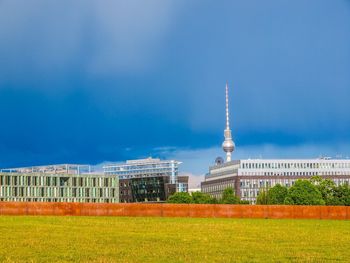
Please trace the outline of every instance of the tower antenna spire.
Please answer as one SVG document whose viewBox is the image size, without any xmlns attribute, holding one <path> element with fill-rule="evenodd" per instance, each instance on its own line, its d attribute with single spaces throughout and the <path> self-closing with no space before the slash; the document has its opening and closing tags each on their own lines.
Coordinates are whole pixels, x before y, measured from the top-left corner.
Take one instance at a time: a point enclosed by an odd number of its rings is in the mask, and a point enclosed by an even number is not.
<svg viewBox="0 0 350 263">
<path fill-rule="evenodd" d="M 224 137 L 225 139 L 222 145 L 223 149 L 226 153 L 226 160 L 227 162 L 231 161 L 231 155 L 235 148 L 234 140 L 233 142 L 229 123 L 229 104 L 228 89 L 228 85 L 226 82 L 226 127 L 224 131 Z"/>
<path fill-rule="evenodd" d="M 229 110 L 228 95 L 228 85 L 226 81 L 226 129 L 229 129 Z"/>
</svg>

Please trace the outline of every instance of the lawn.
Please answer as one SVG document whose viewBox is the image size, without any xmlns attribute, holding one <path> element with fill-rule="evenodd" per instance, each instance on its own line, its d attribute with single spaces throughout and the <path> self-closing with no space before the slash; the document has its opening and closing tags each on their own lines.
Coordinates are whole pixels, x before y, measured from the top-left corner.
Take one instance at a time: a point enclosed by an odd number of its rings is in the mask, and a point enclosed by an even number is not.
<svg viewBox="0 0 350 263">
<path fill-rule="evenodd" d="M 314 220 L 282 220 L 260 219 L 210 219 L 188 218 L 152 218 L 142 217 L 138 218 L 122 217 L 50 217 L 0 216 L 0 262 L 67 262 L 71 261 L 86 262 L 272 262 L 326 262 L 330 261 L 349 262 L 350 258 L 350 221 Z"/>
</svg>

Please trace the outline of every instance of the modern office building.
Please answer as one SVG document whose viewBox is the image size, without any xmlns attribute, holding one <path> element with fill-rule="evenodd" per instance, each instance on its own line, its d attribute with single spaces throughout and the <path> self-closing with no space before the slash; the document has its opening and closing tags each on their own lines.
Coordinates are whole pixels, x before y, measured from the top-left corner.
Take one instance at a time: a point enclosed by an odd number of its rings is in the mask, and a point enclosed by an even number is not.
<svg viewBox="0 0 350 263">
<path fill-rule="evenodd" d="M 64 164 L 60 165 L 55 165 L 28 167 L 5 169 L 0 170 L 0 201 L 22 201 L 45 202 L 84 202 L 107 203 L 115 203 L 119 202 L 119 178 L 116 176 L 108 176 L 101 174 L 95 174 L 91 173 L 91 167 L 87 165 Z"/>
<path fill-rule="evenodd" d="M 215 165 L 209 167 L 209 173 L 205 175 L 205 180 L 201 184 L 201 191 L 214 197 L 221 198 L 223 191 L 228 187 L 232 187 L 237 195 L 243 200 L 247 200 L 254 204 L 259 193 L 262 189 L 266 189 L 278 184 L 289 187 L 292 186 L 297 179 L 307 179 L 313 176 L 319 176 L 333 180 L 337 185 L 346 183 L 350 183 L 350 159 L 344 159 L 319 158 L 315 159 L 259 159 L 231 160 L 231 155 L 235 147 L 235 145 L 232 139 L 229 124 L 228 95 L 228 88 L 226 84 L 226 128 L 224 132 L 225 139 L 223 145 L 223 149 L 226 153 L 226 162 L 221 158 L 216 159 Z"/>
<path fill-rule="evenodd" d="M 201 185 L 202 191 L 215 197 L 220 198 L 224 189 L 228 187 L 232 187 L 237 195 L 243 200 L 247 200 L 254 204 L 261 189 L 267 189 L 277 184 L 289 187 L 292 186 L 297 179 L 308 179 L 313 176 L 320 176 L 324 178 L 332 179 L 336 185 L 350 183 L 350 160 L 344 159 L 342 160 L 338 159 L 320 158 L 318 159 L 289 159 L 285 160 L 277 159 L 270 159 L 238 160 L 215 165 L 209 168 L 209 173 L 205 176 L 205 180 Z"/>
<path fill-rule="evenodd" d="M 163 160 L 151 158 L 146 158 L 148 159 L 129 160 L 125 163 L 119 164 L 110 164 L 103 167 L 105 175 L 119 176 L 120 196 L 120 202 L 165 202 L 170 195 L 176 192 L 187 192 L 188 188 L 188 176 L 178 176 L 178 169 L 180 162 L 173 160 Z"/>
</svg>

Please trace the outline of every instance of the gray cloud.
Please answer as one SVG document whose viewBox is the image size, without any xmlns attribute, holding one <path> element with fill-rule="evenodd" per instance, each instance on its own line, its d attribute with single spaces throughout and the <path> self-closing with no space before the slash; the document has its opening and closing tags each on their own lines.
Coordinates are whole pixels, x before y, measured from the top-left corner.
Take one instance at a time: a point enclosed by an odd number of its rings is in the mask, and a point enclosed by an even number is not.
<svg viewBox="0 0 350 263">
<path fill-rule="evenodd" d="M 151 57 L 161 46 L 161 40 L 165 35 L 172 22 L 179 6 L 175 1 L 161 1 L 151 0 L 146 2 L 132 1 L 60 1 L 50 2 L 42 0 L 24 1 L 6 0 L 0 2 L 0 55 L 1 59 L 0 66 L 2 72 L 0 81 L 22 81 L 28 84 L 29 80 L 33 79 L 33 74 L 37 75 L 43 81 L 51 77 L 69 73 L 83 72 L 90 75 L 104 76 L 108 75 L 149 70 L 155 62 Z"/>
</svg>

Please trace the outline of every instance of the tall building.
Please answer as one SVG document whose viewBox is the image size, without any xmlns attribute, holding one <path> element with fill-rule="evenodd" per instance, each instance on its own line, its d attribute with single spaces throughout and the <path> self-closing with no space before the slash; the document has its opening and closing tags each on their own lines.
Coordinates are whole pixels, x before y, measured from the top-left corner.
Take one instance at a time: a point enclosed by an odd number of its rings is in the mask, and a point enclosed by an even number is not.
<svg viewBox="0 0 350 263">
<path fill-rule="evenodd" d="M 116 176 L 110 176 L 91 173 L 91 168 L 87 165 L 63 164 L 61 165 L 55 165 L 39 166 L 18 168 L 4 169 L 0 170 L 0 201 L 18 201 L 41 202 L 84 202 L 107 203 L 115 203 L 119 202 L 119 178 Z"/>
<path fill-rule="evenodd" d="M 215 165 L 209 167 L 209 171 L 205 176 L 204 182 L 200 183 L 202 192 L 209 194 L 214 197 L 221 198 L 223 191 L 228 187 L 232 187 L 237 195 L 243 200 L 247 200 L 254 204 L 260 191 L 278 184 L 288 187 L 292 186 L 297 179 L 308 179 L 313 176 L 319 176 L 333 180 L 336 185 L 350 183 L 350 159 L 333 159 L 329 158 L 307 159 L 259 159 L 231 160 L 231 154 L 235 147 L 233 142 L 229 125 L 228 98 L 228 88 L 226 85 L 226 127 L 224 133 L 225 140 L 223 144 L 223 149 L 226 153 L 226 162 L 221 158 L 216 159 Z"/>
<path fill-rule="evenodd" d="M 119 176 L 120 196 L 120 202 L 161 202 L 166 200 L 172 194 L 176 192 L 187 192 L 188 188 L 188 176 L 178 176 L 178 169 L 180 162 L 173 160 L 164 160 L 149 158 L 145 159 L 129 160 L 125 163 L 119 164 L 109 164 L 103 167 L 105 175 Z"/>
</svg>

